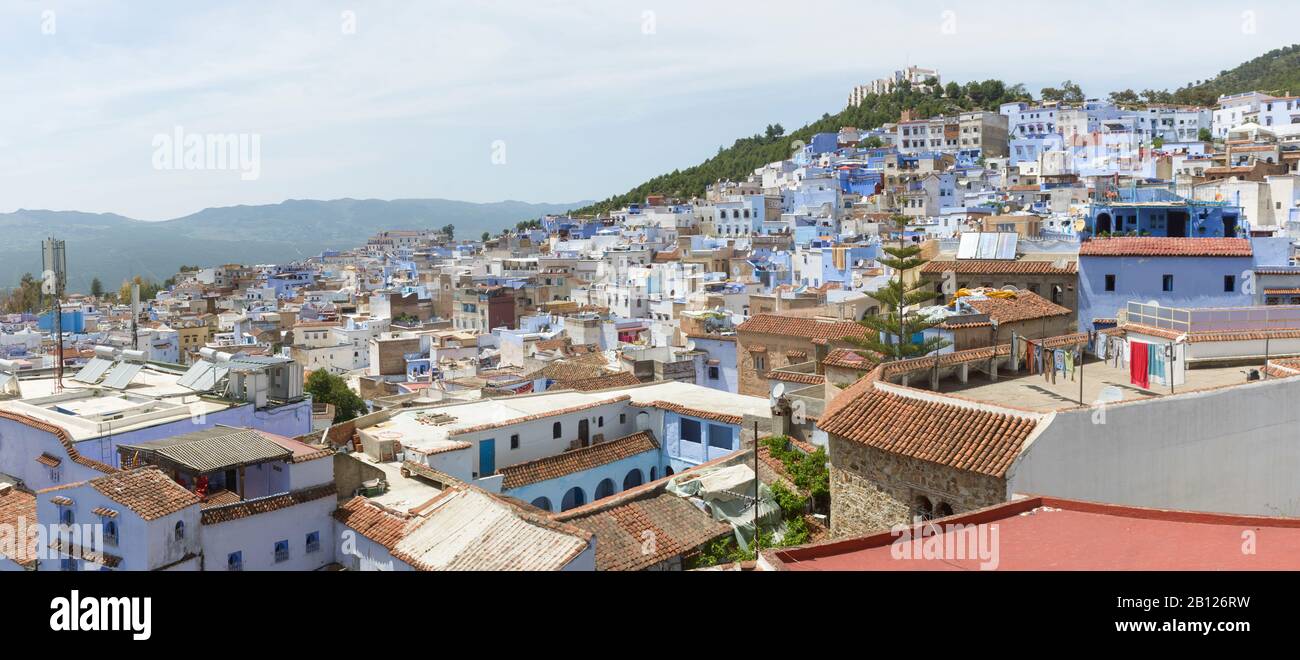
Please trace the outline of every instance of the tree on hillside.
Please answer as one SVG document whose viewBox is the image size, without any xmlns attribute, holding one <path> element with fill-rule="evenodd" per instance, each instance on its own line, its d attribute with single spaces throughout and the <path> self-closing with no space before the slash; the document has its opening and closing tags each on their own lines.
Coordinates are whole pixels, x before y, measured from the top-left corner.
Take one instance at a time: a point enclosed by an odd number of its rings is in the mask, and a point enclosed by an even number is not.
<svg viewBox="0 0 1300 660">
<path fill-rule="evenodd" d="M 1080 86 L 1067 79 L 1062 83 L 1060 88 L 1047 87 L 1042 89 L 1040 93 L 1043 100 L 1048 101 L 1057 101 L 1071 103 L 1077 103 L 1082 102 L 1086 99 Z"/>
<path fill-rule="evenodd" d="M 312 372 L 305 382 L 305 390 L 311 395 L 314 402 L 329 403 L 335 406 L 334 423 L 341 423 L 355 418 L 366 411 L 366 404 L 360 397 L 349 388 L 342 377 L 332 374 L 324 370 L 319 369 Z"/>
<path fill-rule="evenodd" d="M 136 274 L 132 279 L 123 282 L 118 291 L 118 299 L 127 302 L 131 301 L 131 288 L 133 284 L 140 286 L 140 301 L 146 301 L 151 300 L 156 296 L 158 292 L 164 290 L 166 286 Z"/>
<path fill-rule="evenodd" d="M 484 231 L 481 236 L 481 238 L 482 242 L 486 242 L 490 240 L 491 236 L 490 232 L 486 231 Z"/>
<path fill-rule="evenodd" d="M 859 323 L 872 331 L 862 338 L 844 337 L 846 341 L 879 354 L 884 362 L 924 356 L 949 345 L 947 340 L 937 337 L 917 340 L 924 331 L 938 325 L 941 321 L 932 321 L 909 308 L 932 300 L 942 294 L 929 290 L 929 284 L 919 279 L 909 285 L 904 280 L 905 273 L 922 266 L 930 260 L 920 257 L 921 246 L 907 243 L 904 232 L 908 219 L 905 215 L 896 215 L 891 219 L 898 237 L 897 246 L 881 247 L 885 255 L 878 260 L 892 269 L 894 276 L 884 287 L 871 293 L 871 297 L 880 302 L 884 311 L 880 314 L 863 318 Z"/>
<path fill-rule="evenodd" d="M 92 278 L 90 289 L 91 295 L 96 298 L 102 297 L 104 292 L 102 283 L 98 277 Z"/>
<path fill-rule="evenodd" d="M 441 232 L 446 235 L 449 241 L 454 240 L 455 230 L 454 224 L 449 223 L 441 228 Z"/>
<path fill-rule="evenodd" d="M 1120 91 L 1110 92 L 1109 101 L 1116 105 L 1137 105 L 1140 101 L 1139 95 L 1133 89 L 1127 89 Z"/>
</svg>

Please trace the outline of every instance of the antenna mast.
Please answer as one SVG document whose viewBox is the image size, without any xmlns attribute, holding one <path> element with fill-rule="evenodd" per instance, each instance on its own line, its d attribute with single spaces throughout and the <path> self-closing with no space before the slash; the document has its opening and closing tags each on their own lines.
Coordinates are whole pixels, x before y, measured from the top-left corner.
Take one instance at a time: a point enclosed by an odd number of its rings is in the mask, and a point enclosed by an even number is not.
<svg viewBox="0 0 1300 660">
<path fill-rule="evenodd" d="M 65 291 L 67 274 L 65 241 L 49 237 L 42 244 L 43 271 L 42 276 L 42 291 L 52 298 L 51 310 L 53 335 L 55 346 L 55 392 L 61 392 L 63 387 L 62 383 L 64 360 L 62 330 L 62 316 L 61 299 Z"/>
</svg>

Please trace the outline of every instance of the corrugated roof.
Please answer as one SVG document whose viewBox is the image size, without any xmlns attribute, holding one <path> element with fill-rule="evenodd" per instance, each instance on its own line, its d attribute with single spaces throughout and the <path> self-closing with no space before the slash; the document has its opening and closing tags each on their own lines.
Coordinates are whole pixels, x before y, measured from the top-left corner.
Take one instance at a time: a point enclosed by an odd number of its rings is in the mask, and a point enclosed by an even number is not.
<svg viewBox="0 0 1300 660">
<path fill-rule="evenodd" d="M 215 427 L 150 442 L 120 445 L 119 451 L 125 456 L 131 456 L 136 450 L 148 455 L 161 457 L 199 473 L 205 473 L 274 460 L 291 460 L 293 451 L 252 430 L 238 428 Z"/>
<path fill-rule="evenodd" d="M 568 524 L 552 521 L 539 511 L 471 486 L 446 490 L 429 504 L 423 522 L 404 530 L 402 538 L 395 543 L 392 552 L 395 557 L 420 570 L 561 570 L 586 549 L 592 536 L 590 532 Z"/>
</svg>

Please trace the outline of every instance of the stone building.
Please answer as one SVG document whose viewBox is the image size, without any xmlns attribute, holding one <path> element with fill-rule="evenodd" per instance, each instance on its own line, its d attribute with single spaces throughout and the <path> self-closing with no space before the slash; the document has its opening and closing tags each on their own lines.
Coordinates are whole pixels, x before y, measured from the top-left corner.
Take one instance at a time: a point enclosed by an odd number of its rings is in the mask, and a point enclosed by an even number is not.
<svg viewBox="0 0 1300 660">
<path fill-rule="evenodd" d="M 839 536 L 862 534 L 912 522 L 915 517 L 940 517 L 1004 502 L 1007 498 L 1006 472 L 1025 442 L 1042 421 L 1043 415 L 937 396 L 880 382 L 883 366 L 839 395 L 827 408 L 820 426 L 829 436 L 832 535 Z"/>
<path fill-rule="evenodd" d="M 832 349 L 851 345 L 843 339 L 849 337 L 861 338 L 868 332 L 867 328 L 853 321 L 831 320 L 816 318 L 759 314 L 747 320 L 737 327 L 738 345 L 737 364 L 739 372 L 739 393 L 752 396 L 769 397 L 768 372 L 789 366 L 809 362 L 820 364 Z"/>
<path fill-rule="evenodd" d="M 921 278 L 932 285 L 934 291 L 941 292 L 946 273 L 952 272 L 956 288 L 994 287 L 999 288 L 1011 286 L 1037 294 L 1056 304 L 1073 310 L 1077 308 L 1078 260 L 1063 260 L 1059 262 L 1043 260 L 1018 260 L 960 259 L 930 261 L 920 269 Z"/>
</svg>

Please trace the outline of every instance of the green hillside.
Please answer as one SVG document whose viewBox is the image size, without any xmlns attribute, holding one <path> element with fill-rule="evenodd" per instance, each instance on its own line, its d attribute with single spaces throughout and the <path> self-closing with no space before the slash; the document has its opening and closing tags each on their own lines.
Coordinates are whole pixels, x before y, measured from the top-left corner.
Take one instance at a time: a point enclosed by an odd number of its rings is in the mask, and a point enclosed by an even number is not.
<svg viewBox="0 0 1300 660">
<path fill-rule="evenodd" d="M 736 140 L 731 147 L 719 150 L 718 154 L 698 165 L 655 177 L 625 193 L 575 211 L 579 215 L 593 214 L 621 208 L 629 203 L 642 202 L 647 195 L 660 194 L 682 197 L 704 194 L 705 186 L 720 179 L 741 179 L 763 165 L 790 157 L 795 141 L 809 142 L 814 133 L 838 131 L 841 127 L 850 126 L 866 129 L 877 127 L 884 123 L 898 121 L 904 109 L 913 109 L 922 117 L 974 109 L 996 109 L 1001 103 L 1031 98 L 1022 85 L 1009 86 L 997 79 L 960 85 L 956 83 L 928 92 L 902 88 L 888 95 L 869 95 L 860 106 L 847 108 L 835 115 L 829 114 L 788 134 L 778 125 L 768 126 L 764 133 Z"/>
<path fill-rule="evenodd" d="M 1255 91 L 1262 91 L 1266 93 L 1300 95 L 1300 43 L 1275 50 L 1228 70 L 1209 80 L 1186 85 L 1172 93 L 1173 102 L 1203 105 L 1213 105 L 1221 95 Z"/>
</svg>

